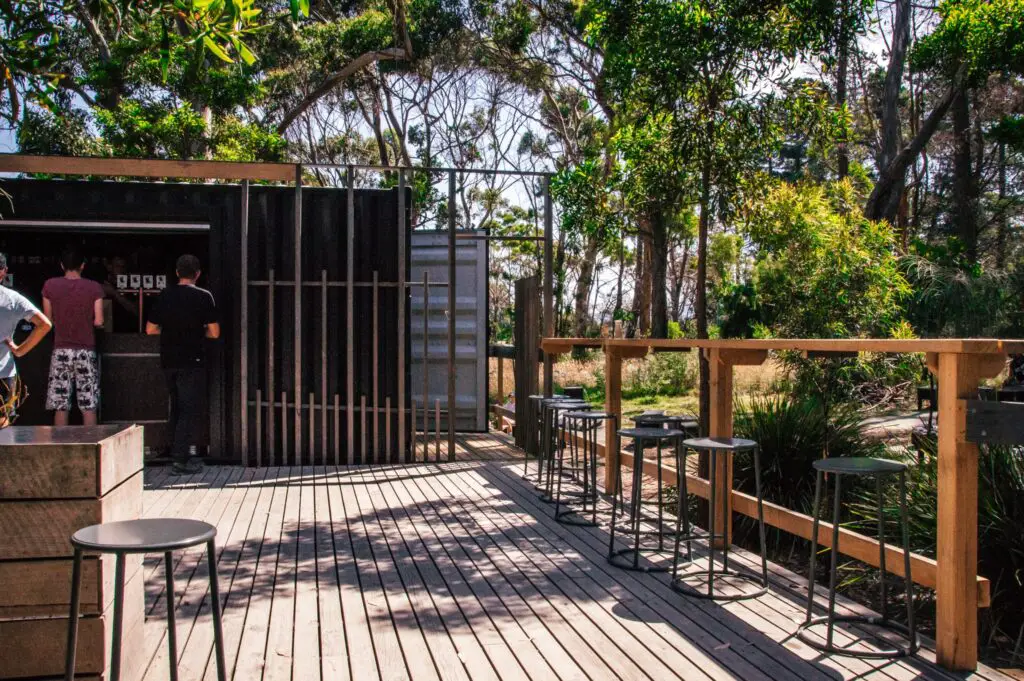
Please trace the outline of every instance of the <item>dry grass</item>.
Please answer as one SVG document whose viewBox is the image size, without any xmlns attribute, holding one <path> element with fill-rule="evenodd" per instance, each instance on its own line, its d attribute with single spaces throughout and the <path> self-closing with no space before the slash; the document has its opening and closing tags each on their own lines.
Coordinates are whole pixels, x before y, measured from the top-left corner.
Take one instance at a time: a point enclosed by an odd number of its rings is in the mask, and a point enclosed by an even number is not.
<svg viewBox="0 0 1024 681">
<path fill-rule="evenodd" d="M 747 397 L 771 392 L 782 376 L 783 368 L 771 359 L 763 365 L 736 367 L 734 374 L 734 383 L 737 400 L 741 401 Z M 600 353 L 595 353 L 586 359 L 578 360 L 564 357 L 554 365 L 554 379 L 557 386 L 579 386 L 592 389 L 597 386 L 604 359 Z M 696 413 L 698 406 L 698 387 L 695 382 L 688 394 L 677 396 L 665 396 L 655 395 L 623 400 L 623 410 L 626 415 L 648 409 L 662 409 L 672 413 Z M 497 400 L 498 372 L 498 358 L 489 358 L 489 390 L 492 400 Z M 649 359 L 626 360 L 623 365 L 623 382 L 628 383 L 630 379 Z M 511 360 L 504 360 L 504 391 L 509 400 L 514 390 Z"/>
</svg>

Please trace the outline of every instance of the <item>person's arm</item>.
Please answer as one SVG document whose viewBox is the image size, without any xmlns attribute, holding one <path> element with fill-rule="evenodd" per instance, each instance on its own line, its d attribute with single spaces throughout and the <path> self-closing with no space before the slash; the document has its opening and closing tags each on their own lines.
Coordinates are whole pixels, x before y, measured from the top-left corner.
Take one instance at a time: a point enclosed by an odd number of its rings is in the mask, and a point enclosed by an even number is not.
<svg viewBox="0 0 1024 681">
<path fill-rule="evenodd" d="M 26 320 L 34 326 L 28 337 L 20 344 L 16 344 L 9 337 L 6 341 L 12 353 L 15 357 L 20 358 L 24 356 L 40 343 L 42 340 L 52 328 L 52 324 L 47 316 L 38 311 Z"/>
<path fill-rule="evenodd" d="M 53 319 L 52 308 L 52 301 L 47 297 L 43 297 L 43 306 L 42 310 L 43 314 L 47 319 Z"/>
<path fill-rule="evenodd" d="M 205 328 L 205 337 L 208 339 L 218 339 L 221 333 L 219 323 L 217 319 L 217 311 L 215 301 L 212 295 L 207 291 L 209 298 L 206 306 L 203 312 L 203 320 Z"/>
<path fill-rule="evenodd" d="M 94 301 L 94 327 L 101 328 L 104 326 L 104 298 L 100 297 Z M 48 312 L 45 307 L 47 302 L 44 298 L 44 313 Z"/>
</svg>

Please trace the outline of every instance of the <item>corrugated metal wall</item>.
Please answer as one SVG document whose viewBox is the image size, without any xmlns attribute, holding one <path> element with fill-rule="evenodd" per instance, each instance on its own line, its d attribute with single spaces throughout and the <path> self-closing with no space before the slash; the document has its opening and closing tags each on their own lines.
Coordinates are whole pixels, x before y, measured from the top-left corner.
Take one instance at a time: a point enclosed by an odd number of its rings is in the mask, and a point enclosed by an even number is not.
<svg viewBox="0 0 1024 681">
<path fill-rule="evenodd" d="M 411 274 L 411 384 L 412 399 L 417 411 L 417 430 L 423 430 L 424 376 L 424 309 L 423 282 L 425 273 L 431 283 L 427 308 L 426 403 L 428 407 L 428 428 L 433 433 L 435 404 L 439 401 L 442 414 L 441 431 L 446 431 L 448 406 L 447 381 L 448 234 L 443 231 L 414 231 L 412 235 Z M 457 431 L 487 431 L 487 241 L 461 238 L 456 243 L 456 351 L 455 356 L 456 388 L 455 423 Z M 459 231 L 460 235 L 484 236 L 484 232 Z"/>
</svg>

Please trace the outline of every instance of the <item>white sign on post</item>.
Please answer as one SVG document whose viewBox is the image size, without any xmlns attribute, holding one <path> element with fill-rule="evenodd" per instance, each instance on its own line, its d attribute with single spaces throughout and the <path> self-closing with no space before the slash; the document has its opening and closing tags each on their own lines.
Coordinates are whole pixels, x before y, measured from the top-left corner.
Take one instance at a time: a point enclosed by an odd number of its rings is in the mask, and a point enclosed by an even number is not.
<svg viewBox="0 0 1024 681">
<path fill-rule="evenodd" d="M 148 290 L 152 290 L 154 286 L 154 279 L 153 275 L 143 275 L 143 288 Z"/>
<path fill-rule="evenodd" d="M 123 274 L 119 274 L 116 276 L 117 286 L 118 289 L 126 289 L 128 286 L 128 276 Z"/>
<path fill-rule="evenodd" d="M 141 275 L 137 274 L 132 274 L 129 276 L 130 282 L 130 288 L 137 289 L 141 287 Z"/>
<path fill-rule="evenodd" d="M 156 275 L 156 288 L 161 290 L 166 288 L 166 275 Z"/>
</svg>

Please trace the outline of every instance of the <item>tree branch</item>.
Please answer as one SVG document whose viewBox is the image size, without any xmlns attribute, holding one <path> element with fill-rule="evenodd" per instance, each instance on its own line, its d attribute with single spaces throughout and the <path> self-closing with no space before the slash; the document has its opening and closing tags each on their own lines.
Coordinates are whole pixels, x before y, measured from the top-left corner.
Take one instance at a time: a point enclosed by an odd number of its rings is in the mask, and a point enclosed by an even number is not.
<svg viewBox="0 0 1024 681">
<path fill-rule="evenodd" d="M 904 177 L 907 169 L 928 143 L 957 96 L 963 90 L 967 67 L 961 66 L 954 77 L 949 89 L 923 122 L 918 132 L 910 142 L 903 147 L 900 151 L 882 171 L 865 205 L 864 214 L 868 219 L 879 220 L 885 216 L 887 204 L 892 203 L 897 197 L 891 196 L 893 189 L 899 184 L 899 180 Z"/>
<path fill-rule="evenodd" d="M 286 113 L 276 128 L 279 134 L 285 133 L 294 120 L 343 81 L 365 67 L 382 60 L 407 60 L 410 56 L 402 48 L 389 48 L 384 50 L 367 52 L 355 58 L 338 71 L 329 75 L 321 84 L 303 98 L 299 103 Z"/>
</svg>

